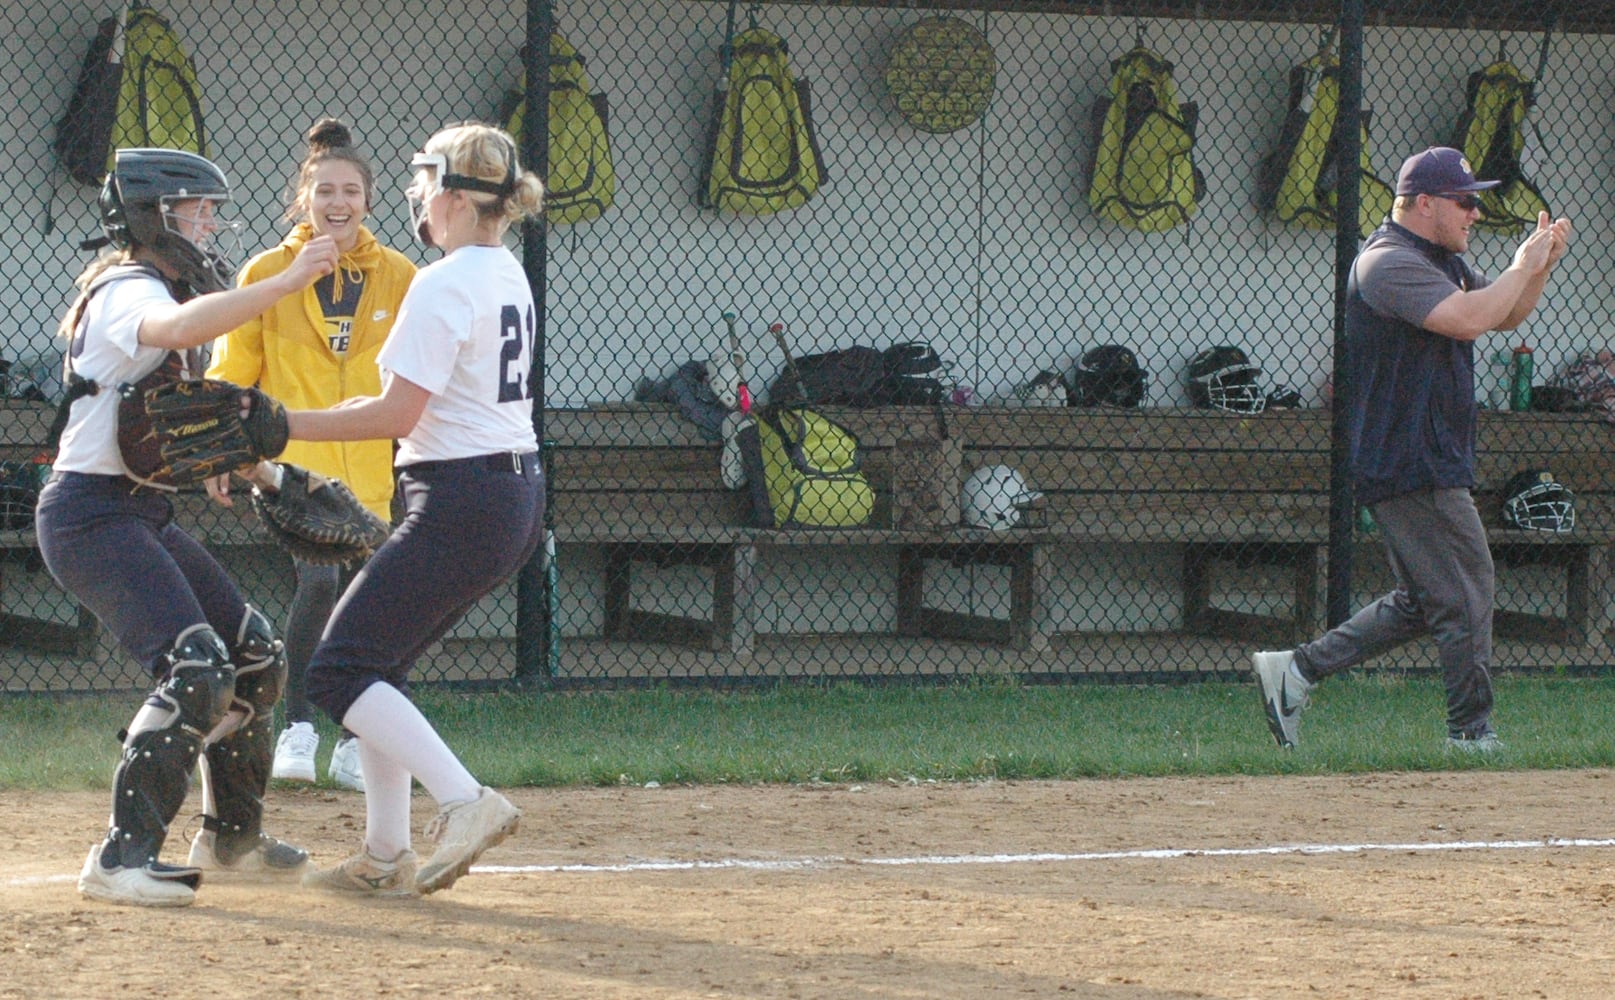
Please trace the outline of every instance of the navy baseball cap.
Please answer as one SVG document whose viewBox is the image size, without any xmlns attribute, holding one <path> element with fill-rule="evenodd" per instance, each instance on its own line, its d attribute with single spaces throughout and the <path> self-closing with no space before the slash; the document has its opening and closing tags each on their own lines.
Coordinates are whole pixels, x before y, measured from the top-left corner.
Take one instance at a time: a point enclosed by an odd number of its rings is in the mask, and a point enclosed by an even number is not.
<svg viewBox="0 0 1615 1000">
<path fill-rule="evenodd" d="M 1501 181 L 1480 181 L 1475 178 L 1469 163 L 1460 150 L 1448 147 L 1432 147 L 1406 159 L 1399 171 L 1395 194 L 1399 196 L 1429 195 L 1449 193 L 1473 192 L 1492 189 L 1500 185 Z"/>
</svg>

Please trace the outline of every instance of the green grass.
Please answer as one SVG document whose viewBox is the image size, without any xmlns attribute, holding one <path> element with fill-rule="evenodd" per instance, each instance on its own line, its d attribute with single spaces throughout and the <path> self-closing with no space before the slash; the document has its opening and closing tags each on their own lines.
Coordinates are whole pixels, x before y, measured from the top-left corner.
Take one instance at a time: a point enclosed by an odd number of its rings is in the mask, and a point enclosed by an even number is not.
<svg viewBox="0 0 1615 1000">
<path fill-rule="evenodd" d="M 1317 690 L 1303 723 L 1301 748 L 1292 753 L 1279 752 L 1268 735 L 1253 684 L 1023 686 L 1010 681 L 943 686 L 788 686 L 740 692 L 664 689 L 572 694 L 421 692 L 418 702 L 474 773 L 490 785 L 579 786 L 612 784 L 1002 779 L 1442 770 L 1464 768 L 1549 769 L 1615 765 L 1615 677 L 1504 676 L 1498 679 L 1495 723 L 1508 746 L 1503 754 L 1479 759 L 1445 750 L 1443 694 L 1436 677 L 1382 674 L 1331 679 Z M 0 696 L 0 789 L 99 789 L 108 787 L 118 753 L 116 733 L 132 715 L 139 697 L 128 693 L 90 697 Z M 328 754 L 336 729 L 322 720 L 322 751 Z"/>
</svg>

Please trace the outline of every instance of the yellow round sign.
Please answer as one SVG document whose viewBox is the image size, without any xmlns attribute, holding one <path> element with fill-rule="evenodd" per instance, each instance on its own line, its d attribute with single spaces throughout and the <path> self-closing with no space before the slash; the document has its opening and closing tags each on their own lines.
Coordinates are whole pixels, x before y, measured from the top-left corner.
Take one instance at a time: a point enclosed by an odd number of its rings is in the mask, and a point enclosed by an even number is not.
<svg viewBox="0 0 1615 1000">
<path fill-rule="evenodd" d="M 950 133 L 974 123 L 988 106 L 995 86 L 996 58 L 983 32 L 957 17 L 937 16 L 918 21 L 903 31 L 894 44 L 883 77 L 901 116 L 916 128 L 931 133 Z"/>
</svg>

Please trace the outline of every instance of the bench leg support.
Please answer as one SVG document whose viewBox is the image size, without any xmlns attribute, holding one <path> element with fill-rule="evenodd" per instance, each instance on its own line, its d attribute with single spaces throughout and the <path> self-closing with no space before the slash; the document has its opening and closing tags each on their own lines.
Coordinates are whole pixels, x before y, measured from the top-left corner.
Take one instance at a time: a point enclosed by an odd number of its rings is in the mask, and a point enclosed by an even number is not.
<svg viewBox="0 0 1615 1000">
<path fill-rule="evenodd" d="M 1313 626 L 1317 603 L 1317 575 L 1320 545 L 1312 543 L 1199 543 L 1184 545 L 1183 577 L 1185 630 L 1192 634 L 1260 642 L 1297 643 L 1305 640 Z M 1215 607 L 1210 603 L 1215 565 L 1230 563 L 1237 566 L 1276 565 L 1292 569 L 1292 614 L 1288 617 L 1252 613 Z"/>
<path fill-rule="evenodd" d="M 755 590 L 755 547 L 749 544 L 635 544 L 607 545 L 605 563 L 605 637 L 614 640 L 663 642 L 695 646 L 745 657 L 751 654 L 754 631 L 752 608 Z M 703 618 L 642 611 L 632 606 L 632 566 L 638 560 L 664 565 L 692 565 L 713 570 L 711 618 Z"/>
<path fill-rule="evenodd" d="M 75 603 L 77 620 L 69 623 L 38 618 L 8 612 L 0 613 L 0 645 L 8 645 L 44 653 L 63 653 L 78 656 L 86 654 L 94 644 L 99 628 L 99 621 L 88 609 Z M 9 558 L 16 558 L 19 551 L 27 554 L 21 557 L 30 570 L 41 569 L 43 564 L 36 549 L 8 550 L 0 554 L 0 561 Z"/>
<path fill-rule="evenodd" d="M 898 556 L 897 633 L 902 636 L 991 642 L 1019 650 L 1036 650 L 1047 646 L 1047 639 L 1037 627 L 1038 611 L 1041 603 L 1036 544 L 993 543 L 981 545 L 920 544 L 900 546 Z M 946 560 L 956 565 L 1003 565 L 1010 569 L 1010 615 L 1008 619 L 928 608 L 924 603 L 924 565 L 927 560 Z"/>
<path fill-rule="evenodd" d="M 1593 546 L 1581 544 L 1553 544 L 1522 542 L 1493 542 L 1492 549 L 1495 561 L 1504 566 L 1543 565 L 1561 567 L 1565 574 L 1565 612 L 1563 617 L 1514 611 L 1499 610 L 1494 613 L 1493 632 L 1495 638 L 1568 645 L 1581 645 L 1587 642 L 1592 605 L 1591 592 Z"/>
</svg>

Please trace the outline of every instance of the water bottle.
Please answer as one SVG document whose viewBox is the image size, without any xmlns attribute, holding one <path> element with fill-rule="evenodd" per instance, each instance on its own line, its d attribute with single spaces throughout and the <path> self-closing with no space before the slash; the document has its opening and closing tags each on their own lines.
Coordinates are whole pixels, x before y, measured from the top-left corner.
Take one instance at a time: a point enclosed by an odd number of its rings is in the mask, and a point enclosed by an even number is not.
<svg viewBox="0 0 1615 1000">
<path fill-rule="evenodd" d="M 1510 409 L 1515 412 L 1527 412 L 1531 409 L 1532 383 L 1534 367 L 1532 349 L 1524 345 L 1514 348 L 1510 369 Z"/>
<path fill-rule="evenodd" d="M 1510 390 L 1510 379 L 1512 356 L 1509 350 L 1499 350 L 1491 353 L 1489 366 L 1485 373 L 1486 385 L 1486 395 L 1484 401 L 1493 411 L 1503 411 L 1508 409 Z"/>
</svg>

